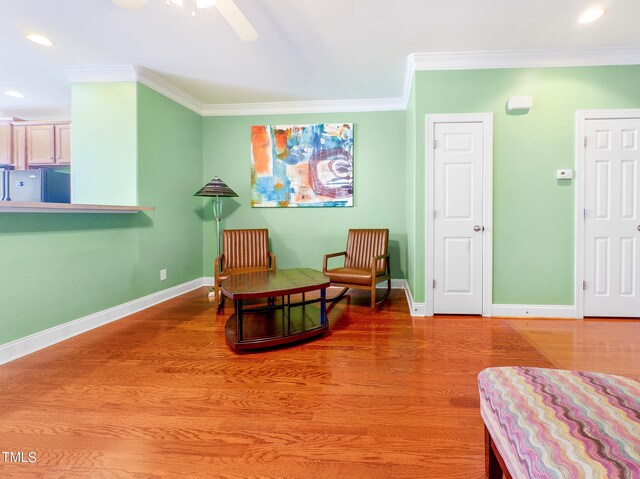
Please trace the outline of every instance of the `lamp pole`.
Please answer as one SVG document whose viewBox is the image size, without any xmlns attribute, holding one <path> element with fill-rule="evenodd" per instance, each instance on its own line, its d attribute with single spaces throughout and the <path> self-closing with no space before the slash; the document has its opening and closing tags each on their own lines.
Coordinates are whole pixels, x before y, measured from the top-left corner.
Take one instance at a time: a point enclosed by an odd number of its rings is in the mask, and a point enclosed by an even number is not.
<svg viewBox="0 0 640 479">
<path fill-rule="evenodd" d="M 218 257 L 221 253 L 221 232 L 220 225 L 222 217 L 222 197 L 237 197 L 238 195 L 227 185 L 220 178 L 216 176 L 197 192 L 194 196 L 204 196 L 213 198 L 213 212 L 216 222 L 216 236 Z"/>
<path fill-rule="evenodd" d="M 220 196 L 216 195 L 213 199 L 213 210 L 214 216 L 216 220 L 216 229 L 217 251 L 219 257 L 221 253 L 221 233 L 220 226 L 222 214 L 222 200 Z"/>
</svg>

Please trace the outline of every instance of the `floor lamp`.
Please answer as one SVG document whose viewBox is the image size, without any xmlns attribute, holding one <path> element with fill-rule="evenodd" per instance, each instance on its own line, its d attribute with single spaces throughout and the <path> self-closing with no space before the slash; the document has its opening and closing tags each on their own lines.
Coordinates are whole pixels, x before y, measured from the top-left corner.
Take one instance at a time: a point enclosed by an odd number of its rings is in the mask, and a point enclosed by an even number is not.
<svg viewBox="0 0 640 479">
<path fill-rule="evenodd" d="M 218 257 L 221 253 L 221 238 L 220 223 L 222 215 L 222 197 L 239 197 L 236 193 L 218 177 L 215 177 L 206 184 L 206 185 L 197 192 L 194 196 L 200 196 L 213 197 L 213 211 L 216 222 Z"/>
</svg>

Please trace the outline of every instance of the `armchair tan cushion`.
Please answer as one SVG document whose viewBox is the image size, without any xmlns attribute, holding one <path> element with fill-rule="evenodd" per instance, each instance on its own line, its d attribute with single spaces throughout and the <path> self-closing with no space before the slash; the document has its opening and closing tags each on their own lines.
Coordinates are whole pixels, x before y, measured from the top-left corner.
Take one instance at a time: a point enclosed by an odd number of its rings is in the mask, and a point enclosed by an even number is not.
<svg viewBox="0 0 640 479">
<path fill-rule="evenodd" d="M 389 229 L 350 229 L 348 234 L 346 251 L 325 255 L 323 266 L 323 272 L 330 278 L 332 286 L 341 286 L 346 288 L 367 289 L 371 291 L 371 306 L 374 307 L 384 301 L 390 292 L 390 260 L 388 252 L 388 243 Z M 387 279 L 387 290 L 384 297 L 379 303 L 375 303 L 375 296 L 376 284 Z M 333 268 L 328 268 L 328 258 L 344 256 L 344 266 Z M 346 289 L 338 296 L 342 297 Z"/>
</svg>

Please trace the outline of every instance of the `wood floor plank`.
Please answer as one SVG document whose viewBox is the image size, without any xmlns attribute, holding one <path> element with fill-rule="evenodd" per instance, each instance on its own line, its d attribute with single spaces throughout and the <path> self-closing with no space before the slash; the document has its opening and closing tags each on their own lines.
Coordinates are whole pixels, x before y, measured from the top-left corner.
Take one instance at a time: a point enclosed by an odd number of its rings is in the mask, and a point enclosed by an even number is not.
<svg viewBox="0 0 640 479">
<path fill-rule="evenodd" d="M 457 317 L 411 318 L 403 291 L 394 291 L 379 311 L 371 311 L 367 293 L 355 292 L 329 308 L 330 332 L 320 338 L 277 349 L 237 355 L 226 346 L 223 326 L 233 307 L 230 301 L 218 312 L 202 288 L 0 367 L 0 450 L 38 454 L 36 463 L 14 464 L 0 459 L 0 477 L 69 479 L 74 478 L 364 478 L 424 478 L 481 479 L 484 469 L 483 427 L 480 415 L 476 376 L 485 367 L 518 365 L 573 368 L 640 376 L 640 322 L 596 320 L 583 321 Z"/>
</svg>

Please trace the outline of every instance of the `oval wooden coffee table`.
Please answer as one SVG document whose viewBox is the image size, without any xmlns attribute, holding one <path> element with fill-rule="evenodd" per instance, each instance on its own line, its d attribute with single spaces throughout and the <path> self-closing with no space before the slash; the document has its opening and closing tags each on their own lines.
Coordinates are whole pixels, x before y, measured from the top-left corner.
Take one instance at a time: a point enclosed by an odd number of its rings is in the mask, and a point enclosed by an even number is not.
<svg viewBox="0 0 640 479">
<path fill-rule="evenodd" d="M 235 313 L 225 323 L 225 334 L 228 343 L 233 350 L 244 351 L 286 344 L 321 335 L 329 329 L 326 314 L 326 289 L 330 284 L 329 278 L 319 271 L 305 268 L 281 269 L 274 272 L 269 271 L 240 274 L 231 276 L 222 282 L 221 289 L 223 294 L 234 301 Z M 320 291 L 320 298 L 306 300 L 305 292 Z M 255 304 L 246 304 L 246 300 L 259 300 L 264 298 L 268 301 Z M 301 300 L 291 301 L 291 295 L 301 295 Z"/>
</svg>

